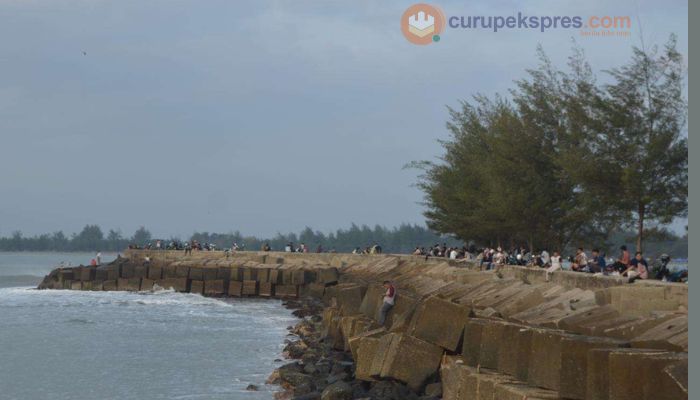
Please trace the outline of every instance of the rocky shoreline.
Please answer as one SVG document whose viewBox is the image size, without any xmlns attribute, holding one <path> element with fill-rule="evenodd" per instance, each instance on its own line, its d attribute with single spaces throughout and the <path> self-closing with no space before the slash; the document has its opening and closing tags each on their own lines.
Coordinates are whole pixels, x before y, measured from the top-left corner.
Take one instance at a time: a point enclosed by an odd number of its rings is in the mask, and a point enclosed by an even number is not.
<svg viewBox="0 0 700 400">
<path fill-rule="evenodd" d="M 278 368 L 268 378 L 267 383 L 279 385 L 284 389 L 275 395 L 275 400 L 348 400 L 352 399 L 377 400 L 438 400 L 441 392 L 439 383 L 427 386 L 426 391 L 432 394 L 418 395 L 403 383 L 391 380 L 364 381 L 355 378 L 355 365 L 351 353 L 334 349 L 332 344 L 323 332 L 322 314 L 325 307 L 321 300 L 309 297 L 297 300 L 288 300 L 282 304 L 287 308 L 293 310 L 293 314 L 301 319 L 296 325 L 287 329 L 296 339 L 286 341 L 283 356 L 293 361 Z"/>
</svg>

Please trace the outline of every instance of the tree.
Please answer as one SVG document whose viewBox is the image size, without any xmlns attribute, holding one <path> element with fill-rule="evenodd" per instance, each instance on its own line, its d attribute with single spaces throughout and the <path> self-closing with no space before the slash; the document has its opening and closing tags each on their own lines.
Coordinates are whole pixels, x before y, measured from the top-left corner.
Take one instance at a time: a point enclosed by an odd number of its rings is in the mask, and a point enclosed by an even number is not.
<svg viewBox="0 0 700 400">
<path fill-rule="evenodd" d="M 97 225 L 93 225 L 87 224 L 83 229 L 83 230 L 72 239 L 72 243 L 76 250 L 91 250 L 95 251 L 100 249 L 103 244 L 102 242 L 104 237 L 100 227 Z"/>
<path fill-rule="evenodd" d="M 599 146 L 589 148 L 592 157 L 608 167 L 608 174 L 613 181 L 604 187 L 613 193 L 611 204 L 624 213 L 636 228 L 637 234 L 636 245 L 638 251 L 642 251 L 646 222 L 668 224 L 676 217 L 687 215 L 688 156 L 687 139 L 681 136 L 686 120 L 686 103 L 682 93 L 683 85 L 683 60 L 676 48 L 676 37 L 672 36 L 660 52 L 656 46 L 649 51 L 634 47 L 632 59 L 626 66 L 607 71 L 615 81 L 605 86 L 605 96 L 599 104 L 603 124 L 598 134 Z M 590 188 L 600 187 L 600 182 L 588 181 L 584 184 Z"/>
<path fill-rule="evenodd" d="M 144 245 L 151 241 L 151 234 L 144 226 L 140 226 L 135 232 L 131 239 L 132 243 L 139 245 Z"/>
</svg>

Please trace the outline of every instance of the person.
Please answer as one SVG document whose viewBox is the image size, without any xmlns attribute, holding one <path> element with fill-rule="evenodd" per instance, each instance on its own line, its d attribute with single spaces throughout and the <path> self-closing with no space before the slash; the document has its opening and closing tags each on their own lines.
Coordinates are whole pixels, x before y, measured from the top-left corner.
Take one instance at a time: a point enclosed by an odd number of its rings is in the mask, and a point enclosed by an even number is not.
<svg viewBox="0 0 700 400">
<path fill-rule="evenodd" d="M 668 267 L 668 265 L 671 259 L 669 255 L 664 253 L 657 259 L 653 266 L 654 277 L 658 280 L 667 281 L 669 276 L 671 273 Z"/>
<path fill-rule="evenodd" d="M 561 256 L 558 251 L 554 251 L 552 256 L 550 257 L 550 261 L 551 265 L 546 269 L 546 281 L 549 282 L 552 273 L 562 269 L 561 258 Z"/>
<path fill-rule="evenodd" d="M 95 259 L 93 259 L 95 258 L 91 259 L 91 261 L 90 265 L 93 266 L 97 266 L 97 263 Z"/>
<path fill-rule="evenodd" d="M 419 246 L 416 246 L 416 247 L 412 254 L 418 256 L 422 255 L 422 254 L 421 250 Z"/>
<path fill-rule="evenodd" d="M 452 248 L 449 254 L 449 258 L 453 260 L 456 260 L 458 255 L 458 252 L 456 248 Z"/>
<path fill-rule="evenodd" d="M 590 271 L 595 273 L 602 272 L 604 273 L 606 269 L 606 265 L 605 256 L 601 255 L 599 249 L 593 249 L 592 252 L 593 257 L 590 263 L 589 267 Z"/>
<path fill-rule="evenodd" d="M 383 297 L 383 303 L 381 309 L 380 308 L 379 324 L 383 326 L 386 320 L 387 315 L 395 303 L 396 292 L 395 288 L 391 282 L 387 280 L 383 281 L 383 286 L 386 291 Z"/>
<path fill-rule="evenodd" d="M 293 250 L 293 246 L 292 242 L 289 242 L 285 247 L 285 252 L 291 253 Z"/>
<path fill-rule="evenodd" d="M 625 244 L 620 247 L 621 254 L 620 256 L 613 265 L 613 269 L 621 273 L 625 271 L 629 268 L 630 264 L 630 255 Z"/>
<path fill-rule="evenodd" d="M 550 256 L 549 252 L 545 249 L 541 251 L 540 257 L 541 259 L 544 267 L 548 267 L 550 264 Z"/>
<path fill-rule="evenodd" d="M 635 257 L 631 262 L 629 268 L 621 275 L 629 277 L 628 283 L 632 283 L 638 279 L 648 279 L 648 265 L 646 260 L 642 256 L 642 252 L 636 252 Z"/>
<path fill-rule="evenodd" d="M 98 251 L 95 258 L 96 260 L 96 264 L 97 266 L 101 265 L 101 256 L 102 256 L 101 252 Z"/>
<path fill-rule="evenodd" d="M 572 270 L 579 272 L 583 272 L 587 270 L 588 262 L 588 260 L 583 248 L 579 247 L 577 250 L 573 265 L 572 266 Z"/>
</svg>

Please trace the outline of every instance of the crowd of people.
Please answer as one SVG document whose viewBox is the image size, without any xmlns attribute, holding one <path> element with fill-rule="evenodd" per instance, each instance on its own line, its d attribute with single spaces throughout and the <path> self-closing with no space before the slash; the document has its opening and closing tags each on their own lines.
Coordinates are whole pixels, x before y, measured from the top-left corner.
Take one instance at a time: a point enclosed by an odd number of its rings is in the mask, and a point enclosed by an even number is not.
<svg viewBox="0 0 700 400">
<path fill-rule="evenodd" d="M 416 246 L 412 254 L 416 256 L 433 257 L 441 257 L 456 260 L 468 260 L 477 262 L 481 270 L 493 270 L 505 265 L 518 265 L 545 269 L 547 281 L 557 271 L 565 269 L 577 272 L 627 277 L 630 283 L 640 279 L 653 279 L 672 282 L 683 282 L 688 280 L 687 269 L 673 271 L 668 267 L 671 260 L 670 255 L 662 254 L 652 263 L 637 251 L 633 258 L 625 245 L 619 246 L 620 253 L 616 259 L 609 259 L 597 248 L 591 249 L 590 257 L 582 247 L 576 249 L 575 254 L 564 259 L 558 251 L 549 252 L 545 249 L 533 252 L 522 246 L 505 250 L 501 247 L 477 249 L 473 246 L 454 247 L 436 243 L 432 246 L 426 247 Z M 130 249 L 180 250 L 190 255 L 193 251 L 214 251 L 219 249 L 212 243 L 201 243 L 196 240 L 184 241 L 173 240 L 167 243 L 161 240 L 155 240 L 141 247 L 137 245 L 129 245 Z M 282 251 L 292 253 L 311 253 L 309 246 L 302 242 L 298 246 L 289 241 Z M 376 243 L 363 248 L 357 247 L 353 249 L 352 254 L 382 254 L 382 247 Z M 244 245 L 233 242 L 231 247 L 223 250 L 229 253 L 244 250 Z M 326 250 L 319 244 L 315 249 L 315 253 L 336 253 L 335 249 Z M 264 243 L 261 247 L 261 251 L 273 251 L 269 243 Z M 99 259 L 95 261 L 99 264 Z"/>
<path fill-rule="evenodd" d="M 669 264 L 671 260 L 670 256 L 664 253 L 660 256 L 650 265 L 650 261 L 643 256 L 642 252 L 636 252 L 632 258 L 626 245 L 621 245 L 619 256 L 615 259 L 607 259 L 601 249 L 593 248 L 589 258 L 583 247 L 577 248 L 575 254 L 566 259 L 571 271 L 578 272 L 627 277 L 630 283 L 640 279 L 654 279 L 673 282 L 687 281 L 687 270 L 671 271 Z M 476 257 L 481 269 L 494 269 L 504 265 L 517 265 L 544 268 L 547 272 L 547 279 L 555 272 L 564 269 L 565 263 L 560 253 L 555 251 L 551 254 L 546 250 L 531 252 L 522 247 L 505 251 L 500 247 L 495 248 L 486 248 L 479 251 Z"/>
</svg>

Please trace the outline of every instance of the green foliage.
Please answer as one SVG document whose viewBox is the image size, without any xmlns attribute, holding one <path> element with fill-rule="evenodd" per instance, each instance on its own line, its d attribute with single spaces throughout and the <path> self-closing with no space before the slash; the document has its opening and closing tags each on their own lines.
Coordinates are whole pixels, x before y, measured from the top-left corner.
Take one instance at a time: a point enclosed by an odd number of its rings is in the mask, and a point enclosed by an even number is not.
<svg viewBox="0 0 700 400">
<path fill-rule="evenodd" d="M 417 162 L 409 165 L 423 170 L 418 186 L 425 194 L 427 225 L 435 231 L 488 245 L 526 245 L 532 248 L 564 249 L 568 244 L 591 245 L 603 242 L 613 229 L 638 224 L 638 241 L 644 233 L 644 220 L 667 225 L 674 217 L 687 215 L 687 140 L 680 137 L 685 121 L 685 103 L 681 93 L 682 64 L 673 36 L 661 54 L 634 49 L 634 57 L 627 66 L 609 71 L 614 83 L 599 85 L 581 50 L 575 47 L 566 72 L 558 71 L 538 47 L 539 67 L 528 71 L 528 78 L 516 82 L 509 101 L 497 96 L 493 100 L 478 94 L 469 102 L 463 101 L 459 110 L 450 109 L 449 139 L 441 142 L 445 152 L 438 162 Z"/>
</svg>

